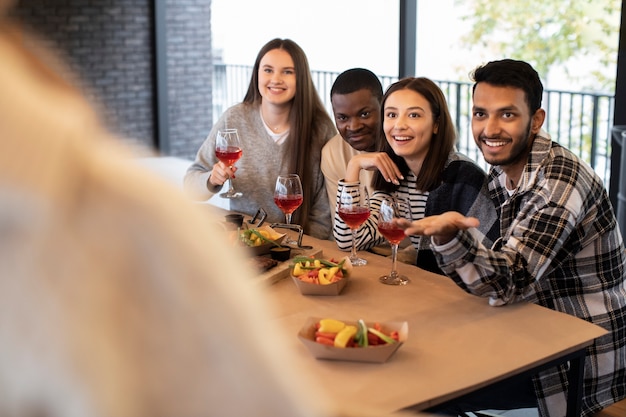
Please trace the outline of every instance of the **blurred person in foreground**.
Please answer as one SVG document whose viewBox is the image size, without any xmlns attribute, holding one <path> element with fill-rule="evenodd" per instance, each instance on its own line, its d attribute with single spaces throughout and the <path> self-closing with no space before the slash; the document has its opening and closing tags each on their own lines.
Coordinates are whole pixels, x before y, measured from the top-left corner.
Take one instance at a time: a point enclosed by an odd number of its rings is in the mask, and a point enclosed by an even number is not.
<svg viewBox="0 0 626 417">
<path fill-rule="evenodd" d="M 256 58 L 247 92 L 242 102 L 227 109 L 215 124 L 197 153 L 195 161 L 189 168 L 184 179 L 185 190 L 190 197 L 197 200 L 207 200 L 220 190 L 229 177 L 236 178 L 236 188 L 243 193 L 242 197 L 229 200 L 231 210 L 254 216 L 260 207 L 267 211 L 267 221 L 271 223 L 285 223 L 285 215 L 276 205 L 273 197 L 277 177 L 282 174 L 299 174 L 303 189 L 303 203 L 293 214 L 293 223 L 301 225 L 307 234 L 320 239 L 330 239 L 332 229 L 323 175 L 320 169 L 321 150 L 325 143 L 336 134 L 336 130 L 314 86 L 307 57 L 301 47 L 292 40 L 276 38 L 263 45 Z M 242 145 L 242 156 L 235 166 L 227 166 L 215 157 L 215 146 L 217 131 L 226 128 L 237 128 Z"/>
<path fill-rule="evenodd" d="M 189 202 L 180 192 L 136 167 L 122 147 L 101 128 L 97 116 L 80 93 L 52 69 L 54 61 L 33 40 L 5 16 L 0 18 L 0 203 L 0 416 L 92 417 L 305 416 L 330 415 L 325 397 L 292 362 L 283 333 L 274 327 L 264 298 L 250 282 L 252 274 L 238 252 L 223 243 L 228 240 L 208 214 Z M 7 4 L 0 0 L 3 12 Z"/>
<path fill-rule="evenodd" d="M 605 188 L 597 174 L 573 153 L 549 139 L 541 129 L 546 115 L 541 106 L 543 87 L 537 72 L 526 62 L 505 59 L 480 66 L 474 72 L 472 127 L 475 142 L 490 165 L 489 186 L 492 199 L 501 217 L 501 239 L 492 247 L 483 245 L 470 231 L 480 223 L 477 219 L 450 212 L 409 223 L 403 222 L 407 235 L 431 236 L 432 247 L 442 270 L 468 292 L 488 298 L 491 305 L 498 306 L 519 302 L 530 302 L 581 318 L 606 329 L 608 334 L 599 338 L 587 349 L 582 402 L 582 417 L 591 416 L 601 409 L 626 397 L 626 253 L 614 212 Z M 537 374 L 532 380 L 518 381 L 517 389 L 477 398 L 444 411 L 451 413 L 484 409 L 538 407 L 540 416 L 560 417 L 565 415 L 568 380 L 563 366 Z"/>
</svg>

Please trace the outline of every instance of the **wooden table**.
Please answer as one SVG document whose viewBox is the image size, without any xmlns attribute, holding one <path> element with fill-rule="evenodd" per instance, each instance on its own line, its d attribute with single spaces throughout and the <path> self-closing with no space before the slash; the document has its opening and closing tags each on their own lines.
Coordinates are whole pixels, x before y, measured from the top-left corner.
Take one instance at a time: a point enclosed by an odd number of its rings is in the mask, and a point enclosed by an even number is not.
<svg viewBox="0 0 626 417">
<path fill-rule="evenodd" d="M 390 271 L 391 260 L 368 252 L 359 252 L 370 262 L 366 266 L 354 268 L 350 281 L 341 295 L 333 297 L 302 296 L 289 277 L 268 286 L 268 294 L 276 309 L 274 316 L 280 326 L 293 335 L 291 345 L 304 369 L 323 382 L 333 398 L 345 404 L 367 405 L 391 412 L 410 406 L 422 410 L 460 396 L 524 371 L 535 371 L 543 365 L 570 360 L 573 377 L 582 375 L 584 348 L 592 343 L 593 339 L 606 333 L 604 329 L 574 317 L 532 304 L 519 304 L 501 307 L 490 307 L 485 299 L 470 295 L 461 290 L 448 278 L 429 273 L 410 265 L 398 264 L 398 270 L 411 278 L 411 283 L 406 286 L 388 286 L 378 282 L 378 277 Z M 374 364 L 318 360 L 314 359 L 295 335 L 309 316 L 337 318 L 352 321 L 361 318 L 367 321 L 409 321 L 409 340 L 385 364 Z M 347 254 L 338 250 L 334 242 L 318 240 L 305 236 L 303 243 L 322 249 L 325 257 L 341 257 Z M 578 390 L 571 391 L 568 416 L 579 416 L 582 379 Z"/>
</svg>

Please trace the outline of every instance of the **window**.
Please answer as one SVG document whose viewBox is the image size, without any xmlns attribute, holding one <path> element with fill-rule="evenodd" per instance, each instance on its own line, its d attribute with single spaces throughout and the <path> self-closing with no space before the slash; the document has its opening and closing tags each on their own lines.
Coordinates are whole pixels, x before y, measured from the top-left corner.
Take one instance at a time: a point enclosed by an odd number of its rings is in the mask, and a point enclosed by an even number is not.
<svg viewBox="0 0 626 417">
<path fill-rule="evenodd" d="M 353 67 L 365 67 L 378 74 L 392 76 L 398 74 L 398 48 L 399 6 L 398 2 L 382 0 L 319 0 L 312 2 L 304 2 L 289 0 L 240 1 L 224 0 L 212 0 L 212 19 L 213 49 L 221 55 L 224 63 L 232 65 L 253 65 L 257 53 L 266 42 L 274 38 L 290 38 L 299 44 L 307 55 L 311 70 L 340 72 Z"/>
</svg>

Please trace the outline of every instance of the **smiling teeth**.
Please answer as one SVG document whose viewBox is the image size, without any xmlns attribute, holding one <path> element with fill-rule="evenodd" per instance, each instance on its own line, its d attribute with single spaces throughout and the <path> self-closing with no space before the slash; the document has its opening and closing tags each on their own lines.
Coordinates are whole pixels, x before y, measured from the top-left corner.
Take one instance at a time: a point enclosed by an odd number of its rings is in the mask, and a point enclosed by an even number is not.
<svg viewBox="0 0 626 417">
<path fill-rule="evenodd" d="M 484 140 L 484 142 L 487 146 L 494 147 L 503 146 L 507 143 L 504 141 L 494 141 Z"/>
<path fill-rule="evenodd" d="M 412 139 L 409 137 L 402 137 L 396 136 L 395 135 L 394 140 L 399 141 L 406 141 Z"/>
</svg>

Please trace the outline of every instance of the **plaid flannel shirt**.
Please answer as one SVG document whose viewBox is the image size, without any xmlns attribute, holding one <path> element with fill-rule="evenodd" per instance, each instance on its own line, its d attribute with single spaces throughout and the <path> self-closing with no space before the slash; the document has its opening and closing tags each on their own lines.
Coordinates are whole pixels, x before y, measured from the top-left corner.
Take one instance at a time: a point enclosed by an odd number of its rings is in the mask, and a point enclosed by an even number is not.
<svg viewBox="0 0 626 417">
<path fill-rule="evenodd" d="M 518 302 L 531 302 L 584 319 L 608 330 L 608 335 L 599 338 L 588 348 L 584 372 L 583 417 L 592 415 L 602 408 L 626 397 L 626 253 L 613 210 L 602 182 L 593 170 L 568 150 L 546 138 L 537 136 L 518 187 L 511 196 L 503 186 L 505 175 L 499 167 L 492 167 L 489 176 L 489 191 L 500 215 L 501 240 L 489 249 L 473 237 L 471 231 L 460 231 L 456 238 L 444 245 L 434 246 L 439 264 L 443 271 L 468 292 L 489 298 L 490 304 L 495 306 Z M 563 368 L 541 372 L 534 380 L 541 416 L 560 417 L 565 416 L 567 379 Z"/>
</svg>

